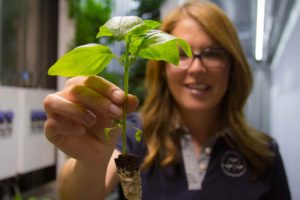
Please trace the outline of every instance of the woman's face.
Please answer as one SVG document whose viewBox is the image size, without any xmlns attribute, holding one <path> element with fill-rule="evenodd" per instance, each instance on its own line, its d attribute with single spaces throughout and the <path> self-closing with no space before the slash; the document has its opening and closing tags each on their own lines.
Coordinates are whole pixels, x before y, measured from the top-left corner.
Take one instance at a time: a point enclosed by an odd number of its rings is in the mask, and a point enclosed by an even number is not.
<svg viewBox="0 0 300 200">
<path fill-rule="evenodd" d="M 230 66 L 228 57 L 220 61 L 213 55 L 205 55 L 202 53 L 202 63 L 198 57 L 193 59 L 193 61 L 187 66 L 183 68 L 171 64 L 167 64 L 166 69 L 166 78 L 170 90 L 181 111 L 193 112 L 194 111 L 199 112 L 215 110 L 218 106 L 228 87 Z M 177 24 L 171 33 L 173 35 L 187 41 L 191 46 L 193 54 L 197 55 L 207 50 L 214 49 L 217 45 L 204 31 L 200 25 L 192 18 L 182 18 Z M 213 62 L 208 62 L 210 58 Z M 180 60 L 184 61 L 184 57 Z M 217 59 L 215 63 L 213 59 Z"/>
</svg>

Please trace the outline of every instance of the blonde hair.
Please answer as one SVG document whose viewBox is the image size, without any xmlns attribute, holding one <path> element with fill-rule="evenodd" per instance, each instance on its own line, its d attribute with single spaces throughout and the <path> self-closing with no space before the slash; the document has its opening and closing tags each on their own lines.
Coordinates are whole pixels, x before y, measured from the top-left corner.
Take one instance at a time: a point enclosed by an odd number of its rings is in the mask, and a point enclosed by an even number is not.
<svg viewBox="0 0 300 200">
<path fill-rule="evenodd" d="M 223 124 L 231 130 L 232 136 L 228 144 L 240 151 L 248 160 L 252 167 L 254 174 L 262 174 L 272 159 L 272 154 L 269 149 L 268 145 L 271 139 L 270 137 L 257 131 L 249 126 L 244 116 L 243 111 L 244 106 L 251 91 L 253 81 L 250 67 L 246 59 L 236 32 L 233 25 L 221 9 L 212 3 L 205 1 L 193 1 L 185 4 L 179 7 L 166 17 L 160 29 L 170 34 L 178 22 L 184 17 L 190 17 L 197 21 L 211 38 L 230 53 L 232 59 L 230 77 L 228 89 L 222 100 L 223 111 Z M 142 167 L 145 168 L 151 166 L 158 157 L 161 166 L 165 166 L 175 162 L 179 155 L 178 148 L 178 137 L 173 133 L 174 127 L 171 126 L 176 119 L 176 115 L 175 102 L 169 90 L 164 76 L 166 63 L 157 61 L 149 61 L 146 72 L 146 79 L 145 81 L 148 95 L 141 110 L 142 116 L 144 137 L 146 138 L 148 153 L 144 160 Z"/>
</svg>

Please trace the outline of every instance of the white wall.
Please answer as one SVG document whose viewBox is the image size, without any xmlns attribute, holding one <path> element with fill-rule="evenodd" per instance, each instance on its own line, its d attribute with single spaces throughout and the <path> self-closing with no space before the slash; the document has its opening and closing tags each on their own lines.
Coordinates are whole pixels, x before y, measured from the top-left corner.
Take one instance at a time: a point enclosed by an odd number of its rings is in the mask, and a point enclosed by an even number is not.
<svg viewBox="0 0 300 200">
<path fill-rule="evenodd" d="M 279 46 L 275 59 L 271 66 L 271 80 L 270 121 L 270 125 L 271 133 L 278 141 L 288 177 L 292 195 L 292 199 L 296 200 L 300 200 L 300 192 L 299 188 L 300 184 L 300 136 L 300 1 L 297 1 L 291 13 L 291 17 L 284 31 L 284 34 Z"/>
</svg>

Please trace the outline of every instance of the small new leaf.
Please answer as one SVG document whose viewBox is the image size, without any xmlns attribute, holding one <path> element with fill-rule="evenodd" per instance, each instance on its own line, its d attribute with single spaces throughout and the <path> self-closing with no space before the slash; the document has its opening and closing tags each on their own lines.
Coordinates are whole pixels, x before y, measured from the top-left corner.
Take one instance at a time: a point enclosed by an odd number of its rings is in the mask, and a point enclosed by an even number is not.
<svg viewBox="0 0 300 200">
<path fill-rule="evenodd" d="M 109 20 L 102 26 L 99 29 L 99 31 L 96 37 L 99 38 L 103 36 L 113 36 L 118 40 L 123 40 L 126 34 L 132 30 L 137 28 L 145 24 L 143 20 L 140 18 L 136 16 L 115 16 L 117 17 L 113 17 Z"/>
<path fill-rule="evenodd" d="M 118 128 L 121 128 L 117 126 L 118 127 L 104 128 L 104 132 L 106 140 L 109 141 L 110 137 L 109 139 L 109 134 L 111 130 Z"/>
<path fill-rule="evenodd" d="M 106 140 L 109 141 L 109 132 L 113 129 L 111 128 L 104 128 L 104 132 Z"/>
<path fill-rule="evenodd" d="M 152 20 L 143 20 L 140 18 L 136 16 L 121 16 L 123 17 L 117 16 L 119 17 L 113 17 L 102 26 L 99 29 L 99 31 L 96 37 L 98 38 L 106 36 L 110 37 L 111 36 L 117 39 L 118 40 L 124 40 L 127 42 L 135 41 L 140 35 L 144 35 L 146 33 L 150 30 L 154 29 L 160 26 L 160 23 L 156 21 Z"/>
<path fill-rule="evenodd" d="M 122 120 L 116 120 L 118 119 L 114 120 L 113 119 L 113 123 L 116 127 L 121 128 L 122 128 L 123 124 L 124 124 Z"/>
<path fill-rule="evenodd" d="M 136 141 L 141 142 L 142 138 L 142 130 L 138 129 L 140 128 L 132 127 L 136 130 L 135 137 Z"/>
</svg>

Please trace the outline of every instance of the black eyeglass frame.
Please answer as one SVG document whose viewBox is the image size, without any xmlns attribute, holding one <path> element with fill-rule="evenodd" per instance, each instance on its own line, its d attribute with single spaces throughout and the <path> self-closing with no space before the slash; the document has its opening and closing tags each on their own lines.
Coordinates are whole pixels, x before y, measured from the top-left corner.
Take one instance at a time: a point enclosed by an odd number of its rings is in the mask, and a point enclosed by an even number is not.
<svg viewBox="0 0 300 200">
<path fill-rule="evenodd" d="M 179 63 L 178 67 L 189 68 L 190 66 L 194 61 L 197 57 L 199 59 L 202 65 L 209 68 L 209 67 L 205 65 L 205 62 L 203 62 L 203 55 L 212 51 L 216 51 L 221 52 L 223 53 L 225 57 L 224 58 L 229 61 L 227 62 L 230 64 L 232 61 L 232 57 L 231 55 L 225 48 L 221 47 L 208 47 L 204 49 L 199 53 L 198 54 L 192 53 L 192 59 L 189 64 L 190 65 L 184 66 L 180 66 L 180 64 Z M 180 55 L 184 55 L 189 59 L 191 59 L 184 54 L 184 53 L 185 52 L 180 52 Z"/>
</svg>

